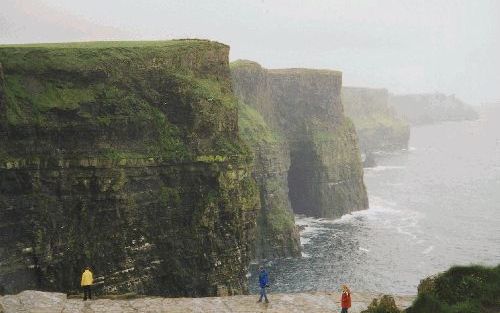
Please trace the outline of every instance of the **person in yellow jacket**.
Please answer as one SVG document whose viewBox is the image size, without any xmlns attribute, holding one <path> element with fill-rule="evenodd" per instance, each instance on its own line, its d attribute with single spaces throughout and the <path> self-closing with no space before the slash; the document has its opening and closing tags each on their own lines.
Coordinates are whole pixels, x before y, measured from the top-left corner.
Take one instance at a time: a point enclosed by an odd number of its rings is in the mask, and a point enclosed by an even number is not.
<svg viewBox="0 0 500 313">
<path fill-rule="evenodd" d="M 82 300 L 87 301 L 87 295 L 89 299 L 92 299 L 91 294 L 91 287 L 93 283 L 93 274 L 90 269 L 89 267 L 86 267 L 82 275 L 81 280 L 81 285 L 83 289 L 84 293 L 84 299 Z"/>
</svg>

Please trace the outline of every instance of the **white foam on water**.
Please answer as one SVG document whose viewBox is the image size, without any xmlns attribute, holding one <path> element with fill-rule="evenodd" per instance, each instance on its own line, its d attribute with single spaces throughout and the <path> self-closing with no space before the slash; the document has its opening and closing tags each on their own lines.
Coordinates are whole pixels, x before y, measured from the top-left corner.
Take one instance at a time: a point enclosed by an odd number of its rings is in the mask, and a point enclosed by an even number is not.
<svg viewBox="0 0 500 313">
<path fill-rule="evenodd" d="M 434 246 L 432 245 L 430 246 L 423 251 L 422 250 L 422 254 L 429 254 L 433 249 L 434 251 Z"/>
<path fill-rule="evenodd" d="M 370 252 L 370 250 L 366 248 L 360 247 L 359 246 L 359 250 L 364 252 L 368 252 L 366 253 Z"/>
<path fill-rule="evenodd" d="M 301 226 L 309 226 L 317 221 L 317 218 L 309 217 L 302 215 L 298 214 L 296 215 L 295 216 L 295 224 Z"/>
<path fill-rule="evenodd" d="M 408 231 L 404 229 L 405 227 L 397 226 L 399 227 L 396 227 L 397 232 L 403 235 L 406 235 L 412 238 L 413 239 L 417 239 L 417 236 L 411 232 Z"/>
<path fill-rule="evenodd" d="M 370 196 L 369 200 L 370 202 L 370 208 L 383 208 L 381 209 L 388 208 L 393 208 L 397 206 L 397 203 L 393 201 L 389 200 L 374 196 Z"/>
<path fill-rule="evenodd" d="M 386 166 L 380 165 L 375 167 L 369 168 L 365 168 L 364 170 L 368 172 L 376 172 L 390 170 L 401 170 L 407 168 L 404 166 Z"/>
<path fill-rule="evenodd" d="M 341 224 L 364 223 L 371 220 L 370 225 L 374 221 L 385 228 L 393 229 L 398 233 L 409 237 L 416 240 L 419 232 L 418 220 L 420 219 L 421 213 L 413 211 L 395 209 L 398 205 L 394 202 L 376 197 L 370 197 L 370 208 L 365 210 L 351 212 L 336 219 L 317 218 L 309 217 L 302 215 L 296 215 L 296 224 L 302 227 L 300 234 L 301 246 L 308 245 L 318 235 L 326 231 L 331 231 L 331 225 Z M 364 248 L 360 248 L 360 251 L 369 252 L 369 249 Z"/>
<path fill-rule="evenodd" d="M 307 237 L 305 237 L 301 236 L 300 238 L 300 242 L 302 246 L 308 244 L 309 244 L 309 243 L 311 240 L 311 238 Z"/>
<path fill-rule="evenodd" d="M 325 226 L 321 224 L 320 219 L 311 217 L 307 217 L 303 215 L 295 215 L 295 223 L 302 228 L 300 232 L 300 241 L 302 246 L 309 244 L 312 238 L 319 234 L 325 230 Z"/>
<path fill-rule="evenodd" d="M 361 218 L 374 219 L 379 219 L 381 218 L 385 220 L 387 219 L 387 215 L 398 215 L 404 213 L 400 210 L 395 209 L 392 207 L 396 206 L 396 203 L 389 201 L 384 200 L 379 198 L 374 197 L 370 199 L 371 207 L 365 210 L 356 211 L 343 215 L 337 219 L 316 219 L 315 222 L 320 225 L 323 224 L 341 224 L 350 223 L 354 220 Z"/>
</svg>

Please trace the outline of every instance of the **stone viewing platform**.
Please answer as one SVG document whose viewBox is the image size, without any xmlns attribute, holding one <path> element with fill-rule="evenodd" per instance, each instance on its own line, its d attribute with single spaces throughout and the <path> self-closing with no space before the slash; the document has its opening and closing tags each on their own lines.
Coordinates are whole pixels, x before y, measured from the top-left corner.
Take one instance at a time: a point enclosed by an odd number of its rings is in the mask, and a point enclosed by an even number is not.
<svg viewBox="0 0 500 313">
<path fill-rule="evenodd" d="M 281 312 L 285 313 L 300 312 L 312 313 L 340 312 L 340 292 L 313 292 L 305 293 L 269 294 L 270 304 L 256 303 L 258 295 L 251 295 L 220 297 L 186 298 L 138 297 L 132 297 L 128 299 L 98 299 L 84 302 L 80 299 L 67 298 L 66 294 L 35 291 L 24 291 L 18 294 L 0 297 L 0 313 L 15 313 L 19 312 L 40 313 L 144 313 L 168 312 L 172 313 L 203 312 L 215 312 L 219 313 L 228 312 Z M 367 308 L 373 298 L 380 297 L 380 294 L 370 293 L 352 293 L 353 302 L 349 313 L 358 313 Z M 398 308 L 407 308 L 412 302 L 415 296 L 394 296 Z"/>
</svg>

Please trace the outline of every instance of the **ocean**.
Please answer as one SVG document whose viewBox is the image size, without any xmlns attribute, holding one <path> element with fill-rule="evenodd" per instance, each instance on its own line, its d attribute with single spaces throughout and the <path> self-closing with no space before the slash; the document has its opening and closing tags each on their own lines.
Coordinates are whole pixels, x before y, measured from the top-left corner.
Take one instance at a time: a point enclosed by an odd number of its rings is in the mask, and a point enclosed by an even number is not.
<svg viewBox="0 0 500 313">
<path fill-rule="evenodd" d="M 447 269 L 453 265 L 468 265 L 472 264 L 495 265 L 500 264 L 500 109 L 483 109 L 479 121 L 448 122 L 412 128 L 409 149 L 388 154 L 378 154 L 376 167 L 365 170 L 364 177 L 369 196 L 370 209 L 352 213 L 335 220 L 319 219 L 297 216 L 296 223 L 305 227 L 301 234 L 303 257 L 274 260 L 265 263 L 271 278 L 270 292 L 290 292 L 339 290 L 341 284 L 346 284 L 356 291 L 377 292 L 399 294 L 416 294 L 419 281 L 428 276 Z M 256 264 L 251 267 L 250 286 L 252 292 L 257 292 Z"/>
</svg>

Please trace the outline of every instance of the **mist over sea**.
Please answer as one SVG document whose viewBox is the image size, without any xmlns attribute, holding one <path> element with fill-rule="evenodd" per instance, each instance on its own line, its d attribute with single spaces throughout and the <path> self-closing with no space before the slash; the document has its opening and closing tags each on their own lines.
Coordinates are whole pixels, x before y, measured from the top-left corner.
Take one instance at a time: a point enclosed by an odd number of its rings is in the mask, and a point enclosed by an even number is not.
<svg viewBox="0 0 500 313">
<path fill-rule="evenodd" d="M 336 220 L 316 219 L 297 216 L 297 223 L 306 227 L 301 234 L 303 249 L 303 258 L 274 260 L 267 263 L 271 279 L 271 292 L 292 292 L 321 290 L 338 290 L 340 285 L 346 283 L 356 291 L 367 291 L 402 294 L 415 294 L 418 283 L 421 279 L 455 265 L 483 264 L 494 265 L 500 263 L 500 108 L 481 111 L 481 119 L 474 121 L 449 122 L 412 128 L 409 149 L 392 154 L 378 155 L 378 167 L 365 170 L 365 181 L 369 194 L 370 206 L 368 210 L 353 213 Z M 253 292 L 257 291 L 255 265 L 251 267 L 250 287 Z"/>
</svg>

